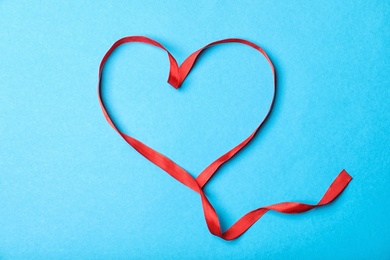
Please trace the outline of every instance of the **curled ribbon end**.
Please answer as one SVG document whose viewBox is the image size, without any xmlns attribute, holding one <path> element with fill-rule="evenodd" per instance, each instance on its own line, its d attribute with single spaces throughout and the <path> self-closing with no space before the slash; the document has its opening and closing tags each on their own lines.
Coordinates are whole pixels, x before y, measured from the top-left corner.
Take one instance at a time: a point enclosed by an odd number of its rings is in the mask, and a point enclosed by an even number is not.
<svg viewBox="0 0 390 260">
<path fill-rule="evenodd" d="M 351 175 L 344 169 L 343 169 L 340 174 L 340 176 L 341 176 L 348 182 L 349 182 L 353 179 Z"/>
</svg>

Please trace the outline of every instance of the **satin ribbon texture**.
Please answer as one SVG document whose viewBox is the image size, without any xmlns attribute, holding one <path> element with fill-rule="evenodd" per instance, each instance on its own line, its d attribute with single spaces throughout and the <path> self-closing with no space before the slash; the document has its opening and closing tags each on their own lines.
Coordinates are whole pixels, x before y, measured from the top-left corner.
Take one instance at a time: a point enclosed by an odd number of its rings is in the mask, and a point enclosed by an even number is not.
<svg viewBox="0 0 390 260">
<path fill-rule="evenodd" d="M 219 167 L 228 161 L 249 143 L 267 119 L 268 119 L 273 107 L 276 93 L 276 74 L 274 66 L 267 54 L 261 47 L 249 41 L 243 39 L 231 38 L 213 42 L 196 51 L 187 57 L 183 63 L 179 66 L 175 59 L 165 47 L 156 41 L 147 37 L 141 36 L 130 36 L 117 40 L 103 57 L 99 69 L 98 96 L 101 108 L 106 119 L 113 129 L 131 146 L 151 162 L 159 167 L 178 181 L 200 195 L 204 215 L 208 229 L 214 235 L 226 240 L 232 240 L 237 238 L 245 232 L 259 219 L 267 212 L 271 210 L 287 214 L 302 213 L 317 207 L 323 206 L 333 201 L 346 187 L 353 178 L 343 169 L 327 190 L 319 202 L 313 205 L 296 202 L 284 202 L 258 208 L 253 210 L 246 214 L 225 231 L 222 231 L 218 215 L 216 211 L 208 199 L 203 189 L 207 183 L 217 171 Z M 190 72 L 200 54 L 207 49 L 216 45 L 231 43 L 237 43 L 246 45 L 263 55 L 268 62 L 272 70 L 273 76 L 273 96 L 269 106 L 269 109 L 265 117 L 255 130 L 244 140 L 232 149 L 221 156 L 208 166 L 195 178 L 184 169 L 166 156 L 160 153 L 138 140 L 120 131 L 111 118 L 106 109 L 102 96 L 102 84 L 101 80 L 105 63 L 116 48 L 124 44 L 133 42 L 143 43 L 154 46 L 161 49 L 167 53 L 170 66 L 168 81 L 170 85 L 177 89 L 179 88 Z"/>
</svg>

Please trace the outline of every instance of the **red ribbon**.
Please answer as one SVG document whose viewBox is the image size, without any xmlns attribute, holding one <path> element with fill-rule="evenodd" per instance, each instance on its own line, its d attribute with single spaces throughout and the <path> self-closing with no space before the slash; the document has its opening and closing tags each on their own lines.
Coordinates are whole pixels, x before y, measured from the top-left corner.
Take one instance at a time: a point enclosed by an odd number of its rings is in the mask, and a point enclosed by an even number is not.
<svg viewBox="0 0 390 260">
<path fill-rule="evenodd" d="M 281 213 L 292 214 L 305 212 L 314 208 L 325 205 L 333 201 L 346 187 L 352 178 L 345 170 L 342 170 L 330 186 L 323 197 L 317 204 L 313 205 L 295 202 L 285 202 L 258 208 L 246 214 L 230 227 L 226 231 L 222 232 L 219 220 L 217 213 L 209 201 L 203 190 L 203 188 L 221 165 L 226 162 L 249 143 L 269 116 L 274 103 L 276 91 L 276 75 L 274 67 L 270 59 L 264 50 L 255 44 L 246 40 L 234 38 L 213 42 L 193 53 L 179 66 L 175 59 L 165 47 L 159 43 L 149 38 L 142 36 L 125 37 L 115 42 L 102 59 L 99 70 L 98 96 L 101 108 L 107 121 L 114 129 L 125 141 L 146 158 L 169 174 L 174 178 L 200 195 L 202 203 L 204 214 L 209 231 L 213 234 L 226 240 L 232 240 L 240 236 L 268 211 L 273 210 Z M 177 164 L 167 157 L 144 144 L 138 140 L 120 131 L 111 119 L 105 107 L 101 94 L 101 81 L 104 64 L 116 48 L 123 44 L 131 42 L 138 42 L 153 45 L 167 52 L 170 64 L 170 70 L 168 79 L 168 83 L 177 89 L 183 82 L 192 68 L 198 56 L 206 49 L 217 44 L 230 43 L 238 43 L 250 46 L 261 53 L 267 60 L 272 70 L 274 82 L 273 86 L 274 90 L 272 100 L 270 104 L 268 112 L 263 120 L 251 135 L 231 150 L 220 157 L 203 170 L 197 178 L 192 177 L 189 173 Z"/>
</svg>

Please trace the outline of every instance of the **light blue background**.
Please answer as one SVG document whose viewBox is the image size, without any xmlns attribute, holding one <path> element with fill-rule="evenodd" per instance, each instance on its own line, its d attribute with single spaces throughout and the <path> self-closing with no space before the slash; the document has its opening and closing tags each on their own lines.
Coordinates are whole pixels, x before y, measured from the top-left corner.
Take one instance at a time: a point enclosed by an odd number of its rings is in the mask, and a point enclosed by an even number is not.
<svg viewBox="0 0 390 260">
<path fill-rule="evenodd" d="M 186 258 L 345 259 L 388 259 L 390 255 L 390 165 L 389 139 L 390 59 L 390 1 L 244 1 L 49 1 L 4 1 L 0 2 L 0 259 L 37 258 Z M 269 212 L 238 240 L 227 242 L 211 235 L 204 221 L 199 196 L 173 179 L 133 150 L 107 124 L 98 105 L 96 92 L 98 65 L 105 52 L 115 40 L 128 35 L 145 35 L 162 42 L 181 63 L 187 55 L 211 41 L 231 37 L 241 37 L 261 45 L 274 61 L 278 74 L 278 94 L 275 109 L 270 120 L 247 149 L 221 169 L 205 190 L 222 218 L 223 227 L 227 228 L 246 212 L 260 206 L 285 201 L 316 203 L 339 172 L 345 168 L 354 178 L 343 194 L 331 205 L 299 215 L 285 215 Z M 271 73 L 263 57 L 248 47 L 232 44 L 214 48 L 203 55 L 179 92 L 167 85 L 168 61 L 165 53 L 156 48 L 133 44 L 119 49 L 107 64 L 104 91 L 108 107 L 123 130 L 168 156 L 195 176 L 216 158 L 247 136 L 264 116 L 271 96 Z"/>
</svg>

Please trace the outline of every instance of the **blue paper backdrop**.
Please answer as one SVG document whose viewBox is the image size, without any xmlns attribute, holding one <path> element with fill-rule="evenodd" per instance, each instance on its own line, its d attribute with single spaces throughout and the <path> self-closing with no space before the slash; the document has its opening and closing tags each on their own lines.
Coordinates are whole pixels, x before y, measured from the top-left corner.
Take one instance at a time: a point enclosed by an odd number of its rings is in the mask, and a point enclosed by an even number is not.
<svg viewBox="0 0 390 260">
<path fill-rule="evenodd" d="M 390 72 L 390 1 L 187 1 L 3 1 L 0 5 L 0 259 L 90 258 L 190 258 L 330 259 L 388 259 L 390 255 L 390 210 L 388 201 L 390 194 L 390 154 L 389 150 Z M 269 212 L 238 240 L 227 242 L 211 235 L 204 221 L 199 196 L 173 179 L 129 147 L 109 126 L 101 113 L 96 94 L 98 65 L 105 52 L 115 40 L 128 35 L 145 35 L 162 42 L 181 63 L 190 53 L 212 41 L 229 37 L 240 37 L 259 43 L 269 54 L 278 70 L 278 94 L 275 109 L 270 120 L 247 149 L 221 169 L 205 190 L 222 218 L 223 227 L 227 228 L 246 212 L 257 207 L 284 201 L 316 203 L 339 172 L 344 168 L 355 178 L 343 194 L 331 205 L 299 215 L 285 215 Z M 168 156 L 195 176 L 216 158 L 247 136 L 264 116 L 271 97 L 272 79 L 271 72 L 264 58 L 251 48 L 235 44 L 216 47 L 204 54 L 180 90 L 176 91 L 167 84 L 168 60 L 165 53 L 159 49 L 138 44 L 129 44 L 118 50 L 109 61 L 105 74 L 104 92 L 108 107 L 123 130 Z"/>
</svg>

